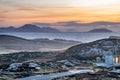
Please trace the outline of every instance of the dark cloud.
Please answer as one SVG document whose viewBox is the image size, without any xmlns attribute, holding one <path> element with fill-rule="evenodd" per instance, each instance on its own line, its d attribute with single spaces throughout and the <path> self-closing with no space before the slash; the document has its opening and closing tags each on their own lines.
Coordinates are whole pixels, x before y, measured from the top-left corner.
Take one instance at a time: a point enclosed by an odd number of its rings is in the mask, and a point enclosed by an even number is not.
<svg viewBox="0 0 120 80">
<path fill-rule="evenodd" d="M 50 23 L 44 23 L 36 22 L 31 23 L 33 24 L 44 27 L 52 26 L 52 24 Z"/>
<path fill-rule="evenodd" d="M 56 25 L 61 26 L 80 26 L 84 25 L 78 22 L 80 21 L 69 21 L 67 22 L 59 22 L 55 23 Z"/>
<path fill-rule="evenodd" d="M 67 22 L 57 22 L 56 24 L 60 26 L 73 27 L 87 26 L 105 26 L 116 25 L 120 25 L 120 22 L 113 22 L 101 21 L 89 23 L 82 23 L 78 21 L 69 21 Z"/>
<path fill-rule="evenodd" d="M 113 22 L 101 21 L 88 23 L 83 23 L 79 21 L 69 21 L 67 22 L 63 22 L 49 23 L 42 23 L 36 22 L 32 23 L 32 24 L 44 26 L 58 26 L 71 27 L 79 27 L 92 26 L 90 27 L 94 26 L 92 27 L 97 26 L 107 26 L 105 27 L 115 25 L 120 25 L 120 22 Z"/>
<path fill-rule="evenodd" d="M 102 21 L 87 23 L 83 23 L 76 21 L 71 21 L 73 22 L 69 21 L 70 22 L 64 22 L 64 25 L 62 21 L 62 23 L 58 23 L 58 25 L 61 25 L 65 27 L 68 27 L 68 30 L 70 28 L 75 29 L 81 31 L 87 31 L 91 29 L 104 28 L 108 29 L 112 29 L 114 31 L 119 31 L 120 29 L 120 22 L 112 22 Z"/>
<path fill-rule="evenodd" d="M 98 21 L 100 22 L 96 22 L 88 23 L 88 25 L 113 25 L 120 24 L 120 22 L 112 22 L 102 21 Z"/>
<path fill-rule="evenodd" d="M 118 31 L 120 28 L 120 22 L 112 22 L 102 21 L 87 23 L 83 23 L 79 21 L 66 21 L 68 22 L 63 22 L 49 23 L 43 23 L 35 22 L 32 24 L 38 25 L 44 27 L 53 27 L 59 29 L 61 29 L 61 26 L 63 30 L 69 32 L 73 32 L 86 31 L 97 28 L 104 28 L 111 29 L 115 31 Z"/>
</svg>

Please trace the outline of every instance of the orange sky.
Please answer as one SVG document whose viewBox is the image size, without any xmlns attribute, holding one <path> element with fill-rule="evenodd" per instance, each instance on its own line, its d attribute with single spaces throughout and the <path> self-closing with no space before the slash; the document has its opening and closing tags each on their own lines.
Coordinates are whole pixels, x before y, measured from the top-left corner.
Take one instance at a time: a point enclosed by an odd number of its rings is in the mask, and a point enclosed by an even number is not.
<svg viewBox="0 0 120 80">
<path fill-rule="evenodd" d="M 76 21 L 76 20 L 84 22 L 104 21 L 119 22 L 120 22 L 120 0 L 0 0 L 0 25 L 5 26 L 12 25 L 16 25 L 28 23 L 37 22 L 51 22 L 68 21 Z"/>
</svg>

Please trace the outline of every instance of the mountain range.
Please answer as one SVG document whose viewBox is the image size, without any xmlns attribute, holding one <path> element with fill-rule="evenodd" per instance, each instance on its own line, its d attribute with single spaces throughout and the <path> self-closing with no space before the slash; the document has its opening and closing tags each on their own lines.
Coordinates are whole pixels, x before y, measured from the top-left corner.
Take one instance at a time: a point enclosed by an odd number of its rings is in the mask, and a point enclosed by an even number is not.
<svg viewBox="0 0 120 80">
<path fill-rule="evenodd" d="M 64 32 L 62 31 L 61 31 L 57 29 L 49 27 L 42 27 L 44 26 L 40 27 L 38 25 L 32 24 L 26 24 L 22 26 L 17 28 L 12 26 L 8 27 L 0 27 L 0 31 L 1 33 L 4 32 L 34 32 L 47 33 L 51 33 Z M 98 28 L 100 29 L 94 29 L 86 32 L 96 33 L 100 33 L 109 32 L 114 32 L 111 30 L 103 28 Z M 66 31 L 65 32 L 80 32 L 73 29 L 69 29 Z"/>
<path fill-rule="evenodd" d="M 12 26 L 4 28 L 5 27 L 1 27 L 0 29 L 0 32 L 61 32 L 61 31 L 54 28 L 48 27 L 39 27 L 35 25 L 31 24 L 26 24 L 20 27 L 16 28 Z"/>
</svg>

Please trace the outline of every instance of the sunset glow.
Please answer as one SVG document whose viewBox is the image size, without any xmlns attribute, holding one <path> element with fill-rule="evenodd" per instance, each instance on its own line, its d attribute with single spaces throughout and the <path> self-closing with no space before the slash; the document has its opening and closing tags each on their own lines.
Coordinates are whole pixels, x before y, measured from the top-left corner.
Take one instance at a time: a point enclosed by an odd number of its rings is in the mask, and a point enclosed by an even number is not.
<svg viewBox="0 0 120 80">
<path fill-rule="evenodd" d="M 117 0 L 89 0 L 91 1 L 87 0 L 75 0 L 77 1 L 72 1 L 71 5 L 72 4 L 74 4 L 76 6 L 98 6 L 102 7 L 102 6 L 111 4 L 115 4 L 119 1 Z"/>
<path fill-rule="evenodd" d="M 39 22 L 51 22 L 68 21 L 76 21 L 89 22 L 100 21 L 104 21 L 119 22 L 120 20 L 120 0 L 0 0 L 0 23 L 2 26 L 13 25 L 18 25 L 26 23 Z"/>
</svg>

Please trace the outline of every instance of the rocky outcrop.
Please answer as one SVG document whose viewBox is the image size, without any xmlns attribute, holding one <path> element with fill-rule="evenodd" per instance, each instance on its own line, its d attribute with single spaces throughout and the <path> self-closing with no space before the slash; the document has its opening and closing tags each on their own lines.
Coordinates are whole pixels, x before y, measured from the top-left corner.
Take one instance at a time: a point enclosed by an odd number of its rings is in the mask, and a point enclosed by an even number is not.
<svg viewBox="0 0 120 80">
<path fill-rule="evenodd" d="M 101 56 L 101 57 L 105 55 L 114 54 L 120 54 L 120 39 L 113 39 L 109 38 L 107 39 L 103 39 L 88 43 L 86 43 L 74 46 L 68 49 L 63 53 L 59 55 L 58 54 L 57 60 L 58 58 L 61 59 L 72 59 L 85 60 L 83 59 L 87 60 L 85 59 L 90 60 L 96 59 L 96 57 Z"/>
</svg>

